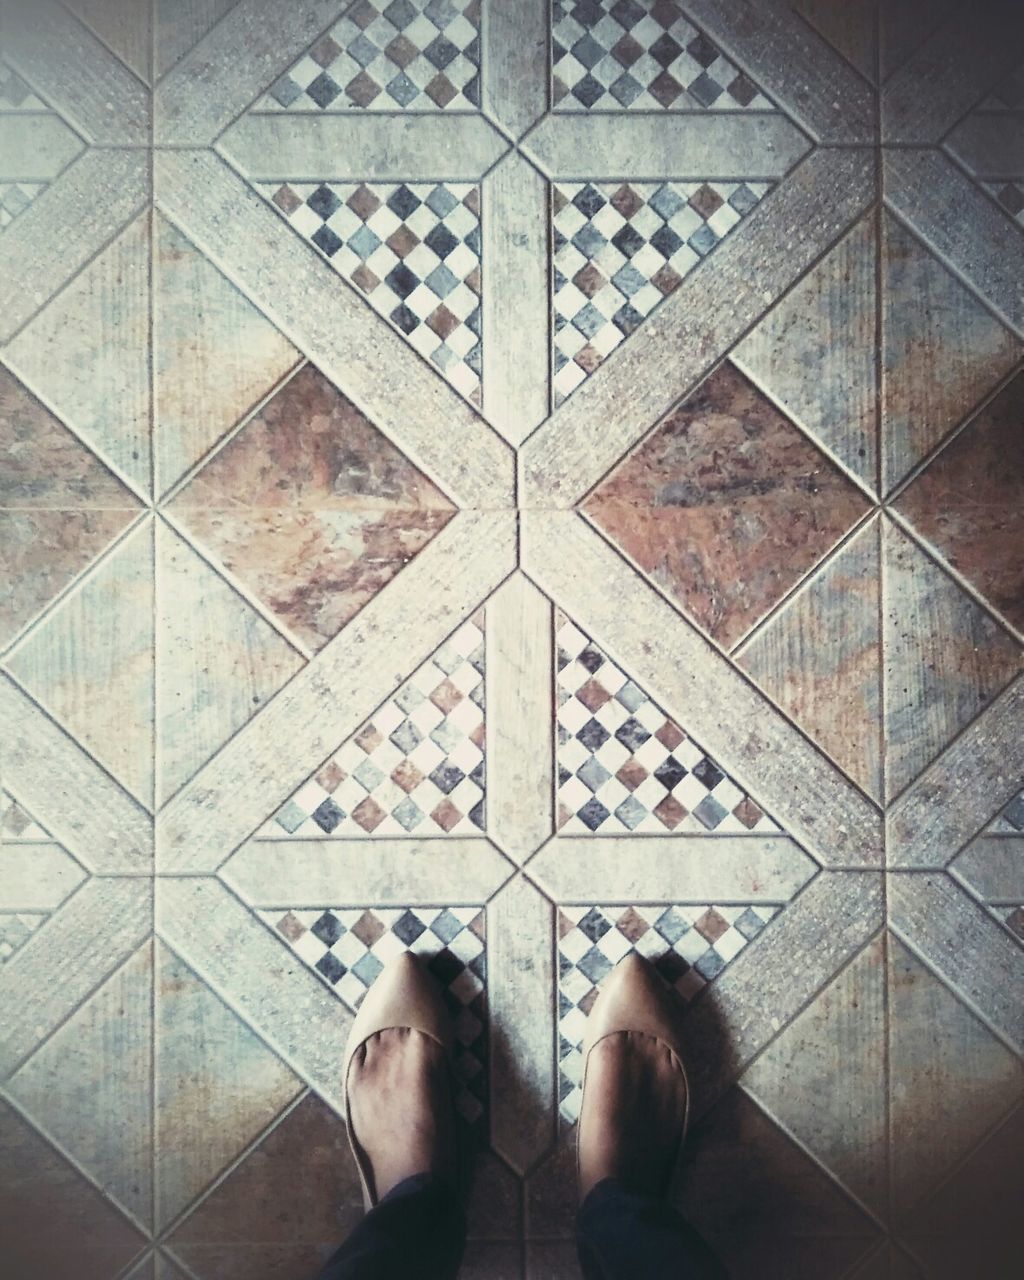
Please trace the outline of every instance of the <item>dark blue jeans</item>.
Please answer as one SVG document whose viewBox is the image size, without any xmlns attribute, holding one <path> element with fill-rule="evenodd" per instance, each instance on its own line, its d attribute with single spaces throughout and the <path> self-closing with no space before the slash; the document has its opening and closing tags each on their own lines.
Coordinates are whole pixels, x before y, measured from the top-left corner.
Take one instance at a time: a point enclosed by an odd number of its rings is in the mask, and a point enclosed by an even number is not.
<svg viewBox="0 0 1024 1280">
<path fill-rule="evenodd" d="M 613 1178 L 594 1186 L 577 1215 L 577 1245 L 584 1280 L 725 1280 L 726 1274 L 701 1238 L 666 1201 L 633 1191 Z M 413 1275 L 428 1280 L 455 1280 L 463 1252 L 466 1226 L 462 1208 L 455 1190 L 435 1176 L 424 1173 L 398 1184 L 364 1219 L 323 1269 L 318 1280 L 406 1280 Z"/>
</svg>

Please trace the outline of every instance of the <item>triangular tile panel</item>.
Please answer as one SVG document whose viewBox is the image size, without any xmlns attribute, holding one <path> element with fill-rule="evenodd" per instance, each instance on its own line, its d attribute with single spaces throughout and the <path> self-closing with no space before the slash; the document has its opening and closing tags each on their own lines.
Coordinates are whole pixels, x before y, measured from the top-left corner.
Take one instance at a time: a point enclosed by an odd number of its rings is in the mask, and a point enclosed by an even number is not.
<svg viewBox="0 0 1024 1280">
<path fill-rule="evenodd" d="M 688 1003 L 721 974 L 730 962 L 779 914 L 780 906 L 761 904 L 661 904 L 561 905 L 557 908 L 558 952 L 558 1009 L 559 1111 L 563 1120 L 572 1125 L 578 1118 L 581 1105 L 584 1061 L 581 1050 L 587 1019 L 598 993 L 598 986 L 624 956 L 633 950 L 653 962 L 658 971 Z"/>
<path fill-rule="evenodd" d="M 55 840 L 24 806 L 7 792 L 0 790 L 0 912 L 7 921 L 6 927 L 0 925 L 0 933 L 6 933 L 8 946 L 20 945 L 50 913 L 58 909 L 88 875 L 80 862 Z"/>
<path fill-rule="evenodd" d="M 682 279 L 748 215 L 771 186 L 762 182 L 682 182 L 645 183 L 631 182 L 556 182 L 551 187 L 553 302 L 553 379 L 556 404 L 566 399 L 678 286 Z"/>
<path fill-rule="evenodd" d="M 1024 788 L 999 812 L 986 829 L 986 833 L 1013 835 L 1024 835 Z"/>
<path fill-rule="evenodd" d="M 147 493 L 151 485 L 149 336 L 150 332 L 150 214 L 142 214 L 22 330 L 4 352 L 9 365 L 37 389 L 73 429 Z"/>
<path fill-rule="evenodd" d="M 455 509 L 439 489 L 315 368 L 306 365 L 202 468 L 169 509 L 211 553 L 275 615 L 287 632 L 314 649 L 321 648 L 426 545 L 451 517 Z"/>
<path fill-rule="evenodd" d="M 885 665 L 886 787 L 888 800 L 903 790 L 1024 667 L 1024 651 L 1018 641 L 972 599 L 906 535 L 888 521 L 883 529 L 884 598 L 883 637 Z"/>
<path fill-rule="evenodd" d="M 688 22 L 680 5 L 671 0 L 554 0 L 552 11 L 552 101 L 558 110 L 745 110 L 770 110 L 774 107 L 757 86 L 709 37 Z"/>
<path fill-rule="evenodd" d="M 12 843 L 49 841 L 51 837 L 39 822 L 16 800 L 8 792 L 0 790 L 0 842 L 5 844 Z"/>
<path fill-rule="evenodd" d="M 148 1225 L 152 1214 L 152 952 L 148 943 L 91 995 L 85 1004 L 21 1067 L 5 1087 L 44 1132 L 137 1220 Z"/>
<path fill-rule="evenodd" d="M 49 111 L 48 106 L 34 94 L 29 86 L 15 70 L 0 60 L 0 113 L 4 114 L 21 112 L 30 113 L 41 113 Z"/>
<path fill-rule="evenodd" d="M 235 6 L 238 0 L 189 0 L 189 4 L 182 4 L 180 0 L 155 0 L 155 67 L 157 76 L 162 76 L 182 57 L 193 48 L 206 33 Z M 98 4 L 102 0 L 91 0 Z"/>
<path fill-rule="evenodd" d="M 557 669 L 556 680 L 557 743 L 556 747 L 558 826 L 563 835 L 757 833 L 778 833 L 779 827 L 626 673 L 619 669 L 595 643 L 561 613 L 556 614 Z"/>
<path fill-rule="evenodd" d="M 153 535 L 150 521 L 134 531 L 81 583 L 9 657 L 6 663 L 27 690 L 147 807 L 153 804 Z"/>
<path fill-rule="evenodd" d="M 882 759 L 879 726 L 882 705 L 880 609 L 880 532 L 874 521 L 856 535 L 757 632 L 738 657 L 739 665 L 834 759 L 877 801 L 882 796 Z"/>
<path fill-rule="evenodd" d="M 485 1118 L 487 1070 L 487 1018 L 485 913 L 479 906 L 402 907 L 283 909 L 257 912 L 267 925 L 354 1011 L 388 960 L 408 949 L 423 958 L 427 968 L 437 980 L 453 1020 L 456 1040 L 456 1110 L 469 1125 L 479 1125 Z"/>
<path fill-rule="evenodd" d="M 480 382 L 482 363 L 480 190 L 477 186 L 463 183 L 385 183 L 326 183 L 260 184 L 258 188 L 300 234 L 307 238 L 377 311 L 401 332 L 409 344 L 475 406 L 481 405 Z"/>
<path fill-rule="evenodd" d="M 0 136 L 4 140 L 0 152 L 0 193 L 10 184 L 18 186 L 24 183 L 30 188 L 54 180 L 84 149 L 83 141 L 66 120 L 40 99 L 20 74 L 4 61 L 0 60 Z M 0 205 L 0 233 L 23 207 L 20 196 L 13 190 Z M 9 200 L 8 218 L 4 217 L 4 206 Z M 40 190 L 35 190 L 31 198 L 38 196 Z"/>
<path fill-rule="evenodd" d="M 0 965 L 10 959 L 47 918 L 49 913 L 29 912 L 2 912 L 0 916 Z"/>
<path fill-rule="evenodd" d="M 484 619 L 482 610 L 464 624 L 293 795 L 259 833 L 265 837 L 455 836 L 474 835 L 485 829 Z"/>
<path fill-rule="evenodd" d="M 90 27 L 113 52 L 147 84 L 151 82 L 152 21 L 151 4 L 132 0 L 69 0 L 69 6 L 84 23 Z M 176 0 L 176 8 L 183 12 L 196 8 L 196 0 L 192 0 L 186 5 Z"/>
<path fill-rule="evenodd" d="M 382 111 L 465 111 L 480 108 L 480 0 L 357 0 L 334 26 L 324 33 L 257 103 L 253 110 L 307 112 L 359 110 Z"/>
<path fill-rule="evenodd" d="M 867 499 L 837 467 L 728 361 L 719 367 L 615 468 L 584 503 L 584 512 L 647 573 L 660 588 L 725 648 L 733 648 L 868 511 Z"/>
<path fill-rule="evenodd" d="M 1024 177 L 1019 181 L 1012 180 L 982 183 L 984 188 L 1011 217 L 1024 227 Z"/>
<path fill-rule="evenodd" d="M 0 232 L 6 229 L 49 185 L 45 183 L 14 182 L 6 183 L 0 181 Z"/>
<path fill-rule="evenodd" d="M 246 601 L 179 536 L 162 523 L 157 528 L 158 601 L 157 672 L 158 804 L 164 803 L 238 729 L 245 724 L 303 664 L 302 656 Z"/>
</svg>

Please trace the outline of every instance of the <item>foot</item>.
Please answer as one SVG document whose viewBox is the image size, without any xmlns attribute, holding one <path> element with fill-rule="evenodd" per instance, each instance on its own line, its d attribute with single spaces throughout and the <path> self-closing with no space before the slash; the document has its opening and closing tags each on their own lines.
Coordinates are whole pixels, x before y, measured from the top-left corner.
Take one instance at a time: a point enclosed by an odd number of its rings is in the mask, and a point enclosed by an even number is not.
<svg viewBox="0 0 1024 1280">
<path fill-rule="evenodd" d="M 581 1200 L 599 1181 L 613 1176 L 638 1189 L 659 1195 L 664 1192 L 671 1175 L 685 1121 L 687 1093 L 685 1078 L 674 1055 L 664 1043 L 649 1035 L 625 1031 L 604 1036 L 589 1052 L 579 1126 L 579 1163 Z"/>
<path fill-rule="evenodd" d="M 406 1026 L 379 1031 L 363 1043 L 352 1058 L 349 1077 L 349 1093 L 353 1132 L 371 1167 L 376 1198 L 382 1198 L 399 1183 L 415 1174 L 431 1172 L 455 1179 L 454 1114 L 445 1052 L 437 1040 Z"/>
</svg>

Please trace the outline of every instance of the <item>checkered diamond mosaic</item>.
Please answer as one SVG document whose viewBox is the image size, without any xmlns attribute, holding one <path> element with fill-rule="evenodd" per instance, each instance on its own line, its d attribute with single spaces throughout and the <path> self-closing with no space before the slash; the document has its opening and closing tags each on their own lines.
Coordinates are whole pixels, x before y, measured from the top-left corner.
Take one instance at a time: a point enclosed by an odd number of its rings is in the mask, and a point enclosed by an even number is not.
<svg viewBox="0 0 1024 1280">
<path fill-rule="evenodd" d="M 1024 834 L 1024 789 L 1022 789 L 1000 812 L 986 829 L 986 833 L 993 834 L 1020 835 Z"/>
<path fill-rule="evenodd" d="M 680 6 L 671 0 L 553 0 L 552 97 L 559 110 L 773 110 L 773 106 L 756 84 L 726 57 L 716 44 L 686 19 Z"/>
<path fill-rule="evenodd" d="M 14 912 L 10 913 L 0 913 L 0 965 L 11 958 L 48 917 L 48 913 L 28 912 Z"/>
<path fill-rule="evenodd" d="M 404 908 L 323 908 L 259 912 L 262 919 L 354 1011 L 386 962 L 405 949 L 420 956 L 439 984 L 453 1020 L 456 1040 L 455 1071 L 458 1084 L 456 1103 L 459 1113 L 472 1126 L 484 1126 L 487 1091 L 487 994 L 485 912 L 478 905 Z"/>
<path fill-rule="evenodd" d="M 332 837 L 373 836 L 459 836 L 479 834 L 485 827 L 484 615 L 481 610 L 464 624 L 288 801 L 260 833 L 264 836 Z"/>
<path fill-rule="evenodd" d="M 376 111 L 478 110 L 480 103 L 480 0 L 357 0 L 342 19 L 325 34 L 279 79 L 255 109 L 262 111 L 341 111 L 353 109 Z"/>
<path fill-rule="evenodd" d="M 341 274 L 466 398 L 480 407 L 481 345 L 481 245 L 479 188 L 473 185 L 421 183 L 386 184 L 262 184 L 260 190 L 304 237 L 310 240 Z"/>
<path fill-rule="evenodd" d="M 0 232 L 6 229 L 46 188 L 48 184 L 20 182 L 0 183 Z"/>
<path fill-rule="evenodd" d="M 554 304 L 553 375 L 556 403 L 560 403 L 676 289 L 684 277 L 730 233 L 767 193 L 770 184 L 750 182 L 671 182 L 657 183 L 558 183 L 552 185 L 553 293 Z"/>
<path fill-rule="evenodd" d="M 0 791 L 0 840 L 4 843 L 40 841 L 47 841 L 51 838 L 45 830 L 27 811 L 19 802 L 6 791 Z"/>
<path fill-rule="evenodd" d="M 1010 181 L 988 182 L 982 184 L 985 190 L 989 192 L 1003 209 L 1022 226 L 1024 226 L 1024 176 L 1018 181 Z"/>
<path fill-rule="evenodd" d="M 563 614 L 557 614 L 557 723 L 558 825 L 563 834 L 777 833 L 778 826 L 656 703 Z"/>
<path fill-rule="evenodd" d="M 633 950 L 649 959 L 686 1002 L 692 1001 L 781 910 L 781 906 L 677 904 L 598 906 L 590 904 L 558 907 L 558 1039 L 560 1115 L 570 1124 L 579 1119 L 584 1065 L 581 1049 L 587 1017 L 598 995 L 598 986 L 624 956 Z"/>
</svg>

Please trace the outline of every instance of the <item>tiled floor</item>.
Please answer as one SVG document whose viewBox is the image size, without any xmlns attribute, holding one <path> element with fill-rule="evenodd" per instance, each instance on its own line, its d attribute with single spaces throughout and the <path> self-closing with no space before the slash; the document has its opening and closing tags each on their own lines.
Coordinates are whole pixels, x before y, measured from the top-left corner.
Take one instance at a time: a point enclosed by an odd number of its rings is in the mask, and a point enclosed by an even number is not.
<svg viewBox="0 0 1024 1280">
<path fill-rule="evenodd" d="M 459 1021 L 460 1107 L 473 1151 L 467 1277 L 557 1280 L 571 1276 L 572 1124 L 578 1110 L 581 1032 L 601 976 L 631 947 L 651 956 L 684 995 L 697 1118 L 673 1193 L 742 1279 L 894 1280 L 1019 1274 L 1024 1020 L 1024 18 L 1013 0 L 293 0 L 66 0 L 0 26 L 0 1112 L 0 1268 L 6 1280 L 306 1280 L 360 1212 L 340 1108 L 339 1062 L 354 1007 L 389 953 L 405 945 L 427 956 Z"/>
</svg>

